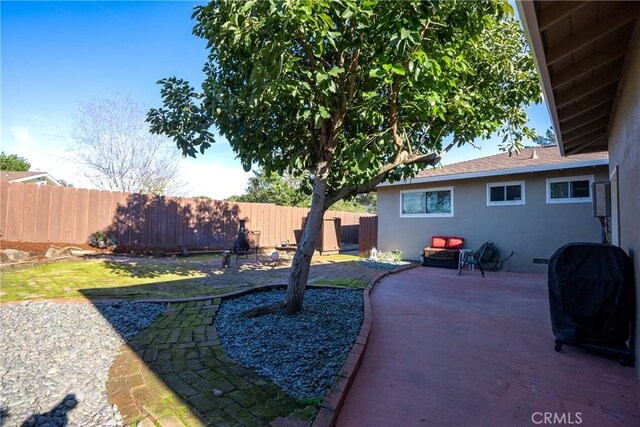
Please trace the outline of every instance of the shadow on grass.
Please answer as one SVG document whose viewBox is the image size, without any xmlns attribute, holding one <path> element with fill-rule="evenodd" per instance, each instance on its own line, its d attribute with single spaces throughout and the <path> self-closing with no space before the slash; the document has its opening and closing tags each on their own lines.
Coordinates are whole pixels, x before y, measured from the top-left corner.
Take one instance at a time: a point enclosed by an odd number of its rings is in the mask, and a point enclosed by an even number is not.
<svg viewBox="0 0 640 427">
<path fill-rule="evenodd" d="M 196 274 L 209 273 L 220 265 L 220 257 L 212 258 L 210 263 L 203 261 L 191 262 L 181 259 L 167 259 L 129 258 L 119 257 L 115 259 L 104 261 L 104 266 L 114 274 L 122 277 L 143 278 L 155 278 L 168 275 L 187 276 L 192 276 Z"/>
<path fill-rule="evenodd" d="M 251 284 L 243 285 L 228 283 L 222 283 L 214 284 L 210 282 L 210 277 L 197 277 L 199 278 L 168 280 L 151 283 L 129 285 L 125 286 L 82 289 L 78 291 L 84 296 L 92 300 L 103 299 L 175 299 L 201 297 L 209 295 L 223 294 L 235 290 L 253 286 Z"/>
</svg>

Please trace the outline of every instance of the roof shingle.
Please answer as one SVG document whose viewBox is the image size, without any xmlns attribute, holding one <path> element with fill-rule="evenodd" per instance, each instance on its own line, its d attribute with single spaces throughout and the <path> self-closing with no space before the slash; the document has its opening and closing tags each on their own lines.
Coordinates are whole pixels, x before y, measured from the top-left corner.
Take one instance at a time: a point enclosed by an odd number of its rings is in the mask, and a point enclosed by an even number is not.
<svg viewBox="0 0 640 427">
<path fill-rule="evenodd" d="M 421 178 L 471 173 L 514 169 L 535 166 L 568 164 L 590 160 L 607 159 L 609 155 L 605 152 L 573 155 L 569 158 L 561 156 L 557 146 L 545 147 L 526 148 L 521 151 L 519 155 L 504 153 L 446 165 L 441 168 L 434 168 L 422 171 L 416 175 L 416 178 Z"/>
</svg>

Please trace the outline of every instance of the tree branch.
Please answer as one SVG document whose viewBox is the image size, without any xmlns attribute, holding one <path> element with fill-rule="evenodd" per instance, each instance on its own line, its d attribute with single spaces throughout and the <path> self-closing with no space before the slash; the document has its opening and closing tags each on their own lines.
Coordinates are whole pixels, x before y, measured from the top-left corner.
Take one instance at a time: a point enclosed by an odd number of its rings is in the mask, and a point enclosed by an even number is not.
<svg viewBox="0 0 640 427">
<path fill-rule="evenodd" d="M 347 77 L 349 84 L 347 98 L 347 103 L 351 104 L 353 100 L 355 92 L 356 75 L 356 71 L 358 63 L 360 52 L 360 48 L 357 48 L 354 52 L 351 59 L 348 71 L 347 72 L 348 77 Z"/>
<path fill-rule="evenodd" d="M 346 187 L 326 195 L 324 206 L 325 210 L 338 201 L 347 197 L 359 194 L 367 193 L 373 190 L 384 181 L 390 172 L 401 165 L 419 164 L 432 165 L 436 165 L 448 152 L 452 148 L 457 144 L 458 140 L 456 138 L 442 150 L 438 153 L 433 152 L 426 154 L 415 154 L 411 155 L 405 151 L 402 151 L 394 157 L 401 159 L 399 161 L 395 161 L 382 166 L 377 174 L 368 182 L 364 184 L 358 184 Z"/>
<path fill-rule="evenodd" d="M 402 149 L 403 143 L 402 139 L 399 135 L 397 126 L 398 124 L 397 109 L 397 102 L 399 90 L 399 76 L 395 75 L 392 86 L 390 102 L 390 128 L 392 131 L 393 143 L 398 149 Z"/>
</svg>

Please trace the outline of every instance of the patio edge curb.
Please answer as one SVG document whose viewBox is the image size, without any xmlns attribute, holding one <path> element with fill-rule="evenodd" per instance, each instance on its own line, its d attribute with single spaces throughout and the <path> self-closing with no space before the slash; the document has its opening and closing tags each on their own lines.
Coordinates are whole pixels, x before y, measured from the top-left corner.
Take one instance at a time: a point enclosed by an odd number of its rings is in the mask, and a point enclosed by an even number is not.
<svg viewBox="0 0 640 427">
<path fill-rule="evenodd" d="M 362 325 L 358 336 L 349 353 L 338 375 L 325 397 L 317 414 L 312 423 L 310 423 L 311 427 L 334 427 L 339 413 L 345 398 L 356 376 L 362 361 L 365 352 L 372 323 L 372 314 L 370 298 L 370 294 L 376 284 L 385 277 L 419 267 L 419 264 L 412 264 L 394 270 L 381 273 L 369 280 L 369 281 L 363 292 L 364 314 Z"/>
</svg>

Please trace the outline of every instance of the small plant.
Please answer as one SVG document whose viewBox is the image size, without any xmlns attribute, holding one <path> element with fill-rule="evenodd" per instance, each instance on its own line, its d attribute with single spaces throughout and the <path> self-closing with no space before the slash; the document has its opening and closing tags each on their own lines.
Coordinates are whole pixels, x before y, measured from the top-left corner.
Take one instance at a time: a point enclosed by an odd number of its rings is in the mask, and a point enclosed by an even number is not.
<svg viewBox="0 0 640 427">
<path fill-rule="evenodd" d="M 99 231 L 93 234 L 89 239 L 89 245 L 103 249 L 108 247 L 112 249 L 117 246 L 116 239 L 112 237 L 108 239 L 104 232 Z"/>
<path fill-rule="evenodd" d="M 394 250 L 390 253 L 392 254 L 393 261 L 397 262 L 402 261 L 402 255 L 403 255 L 402 251 L 398 250 Z"/>
</svg>

